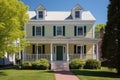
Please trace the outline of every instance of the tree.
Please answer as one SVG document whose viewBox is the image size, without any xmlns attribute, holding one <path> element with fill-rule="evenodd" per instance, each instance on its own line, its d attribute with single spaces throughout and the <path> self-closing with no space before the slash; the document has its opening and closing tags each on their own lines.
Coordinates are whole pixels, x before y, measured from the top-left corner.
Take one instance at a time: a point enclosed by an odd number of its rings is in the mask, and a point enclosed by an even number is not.
<svg viewBox="0 0 120 80">
<path fill-rule="evenodd" d="M 24 26 L 27 22 L 29 18 L 27 13 L 28 9 L 28 7 L 24 5 L 21 1 L 17 0 L 0 0 L 0 55 L 3 56 L 4 54 L 4 52 L 6 52 L 10 54 L 10 53 L 14 53 L 18 52 L 18 51 L 23 49 L 25 45 L 26 46 L 27 45 L 27 41 L 24 38 L 25 33 L 24 28 Z M 17 43 L 16 43 L 19 38 L 20 43 L 21 44 L 17 45 Z"/>
<path fill-rule="evenodd" d="M 100 30 L 101 28 L 105 28 L 106 24 L 97 24 L 95 28 L 95 38 L 99 39 L 100 37 Z"/>
<path fill-rule="evenodd" d="M 117 73 L 120 74 L 120 0 L 110 0 L 110 3 L 108 7 L 108 16 L 107 20 L 108 18 L 107 24 L 105 28 L 105 33 L 103 38 L 102 49 L 102 57 L 106 60 L 107 60 L 109 64 L 108 66 L 114 68 L 118 69 L 117 70 Z"/>
</svg>

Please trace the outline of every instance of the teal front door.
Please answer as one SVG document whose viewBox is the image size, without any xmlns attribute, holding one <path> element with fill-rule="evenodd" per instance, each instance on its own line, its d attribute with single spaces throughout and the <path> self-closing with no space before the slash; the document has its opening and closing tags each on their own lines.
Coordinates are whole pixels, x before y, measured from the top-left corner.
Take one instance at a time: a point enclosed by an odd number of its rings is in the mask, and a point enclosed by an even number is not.
<svg viewBox="0 0 120 80">
<path fill-rule="evenodd" d="M 56 56 L 56 60 L 63 60 L 63 46 L 57 46 Z"/>
</svg>

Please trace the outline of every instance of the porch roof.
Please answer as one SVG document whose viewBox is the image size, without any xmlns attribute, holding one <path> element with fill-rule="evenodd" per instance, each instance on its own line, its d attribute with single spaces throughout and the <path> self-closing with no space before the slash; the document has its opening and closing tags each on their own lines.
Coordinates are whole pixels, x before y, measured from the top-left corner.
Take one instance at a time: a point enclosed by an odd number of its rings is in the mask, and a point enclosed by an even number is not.
<svg viewBox="0 0 120 80">
<path fill-rule="evenodd" d="M 29 41 L 31 42 L 29 43 L 65 43 L 78 44 L 78 43 L 81 44 L 97 44 L 99 41 L 99 39 L 88 38 L 82 37 L 63 37 L 60 36 L 56 37 L 37 37 L 25 38 Z"/>
</svg>

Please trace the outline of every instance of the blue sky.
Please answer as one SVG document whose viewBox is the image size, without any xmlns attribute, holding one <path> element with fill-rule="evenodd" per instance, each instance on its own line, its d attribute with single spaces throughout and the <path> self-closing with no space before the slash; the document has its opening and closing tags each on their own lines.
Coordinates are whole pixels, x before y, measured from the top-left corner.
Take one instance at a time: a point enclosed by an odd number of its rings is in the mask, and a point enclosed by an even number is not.
<svg viewBox="0 0 120 80">
<path fill-rule="evenodd" d="M 106 23 L 107 19 L 107 7 L 109 3 L 109 0 L 22 0 L 25 4 L 29 6 L 29 10 L 34 10 L 38 5 L 42 4 L 48 11 L 52 11 L 54 10 L 59 11 L 57 10 L 63 11 L 67 10 L 65 11 L 70 11 L 76 4 L 80 4 L 84 9 L 84 10 L 88 10 L 91 11 L 91 12 L 94 16 L 96 18 L 96 22 L 95 25 L 97 24 Z"/>
</svg>

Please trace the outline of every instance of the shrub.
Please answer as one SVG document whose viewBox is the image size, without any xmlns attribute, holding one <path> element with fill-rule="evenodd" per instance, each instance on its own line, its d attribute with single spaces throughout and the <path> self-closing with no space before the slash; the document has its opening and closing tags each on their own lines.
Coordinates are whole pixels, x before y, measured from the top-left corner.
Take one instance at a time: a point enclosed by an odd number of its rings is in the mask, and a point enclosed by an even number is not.
<svg viewBox="0 0 120 80">
<path fill-rule="evenodd" d="M 42 58 L 32 63 L 32 69 L 37 69 L 44 70 L 49 69 L 49 61 L 46 59 Z"/>
<path fill-rule="evenodd" d="M 85 64 L 84 60 L 80 59 L 76 59 L 78 58 L 74 59 L 73 59 L 70 64 L 70 68 L 73 69 L 78 69 L 83 68 L 84 64 Z"/>
<path fill-rule="evenodd" d="M 32 65 L 31 62 L 27 61 L 23 61 L 25 62 L 22 62 L 22 69 L 30 69 Z"/>
<path fill-rule="evenodd" d="M 88 59 L 85 64 L 84 67 L 86 69 L 97 69 L 101 68 L 101 63 L 99 61 L 92 59 Z"/>
</svg>

